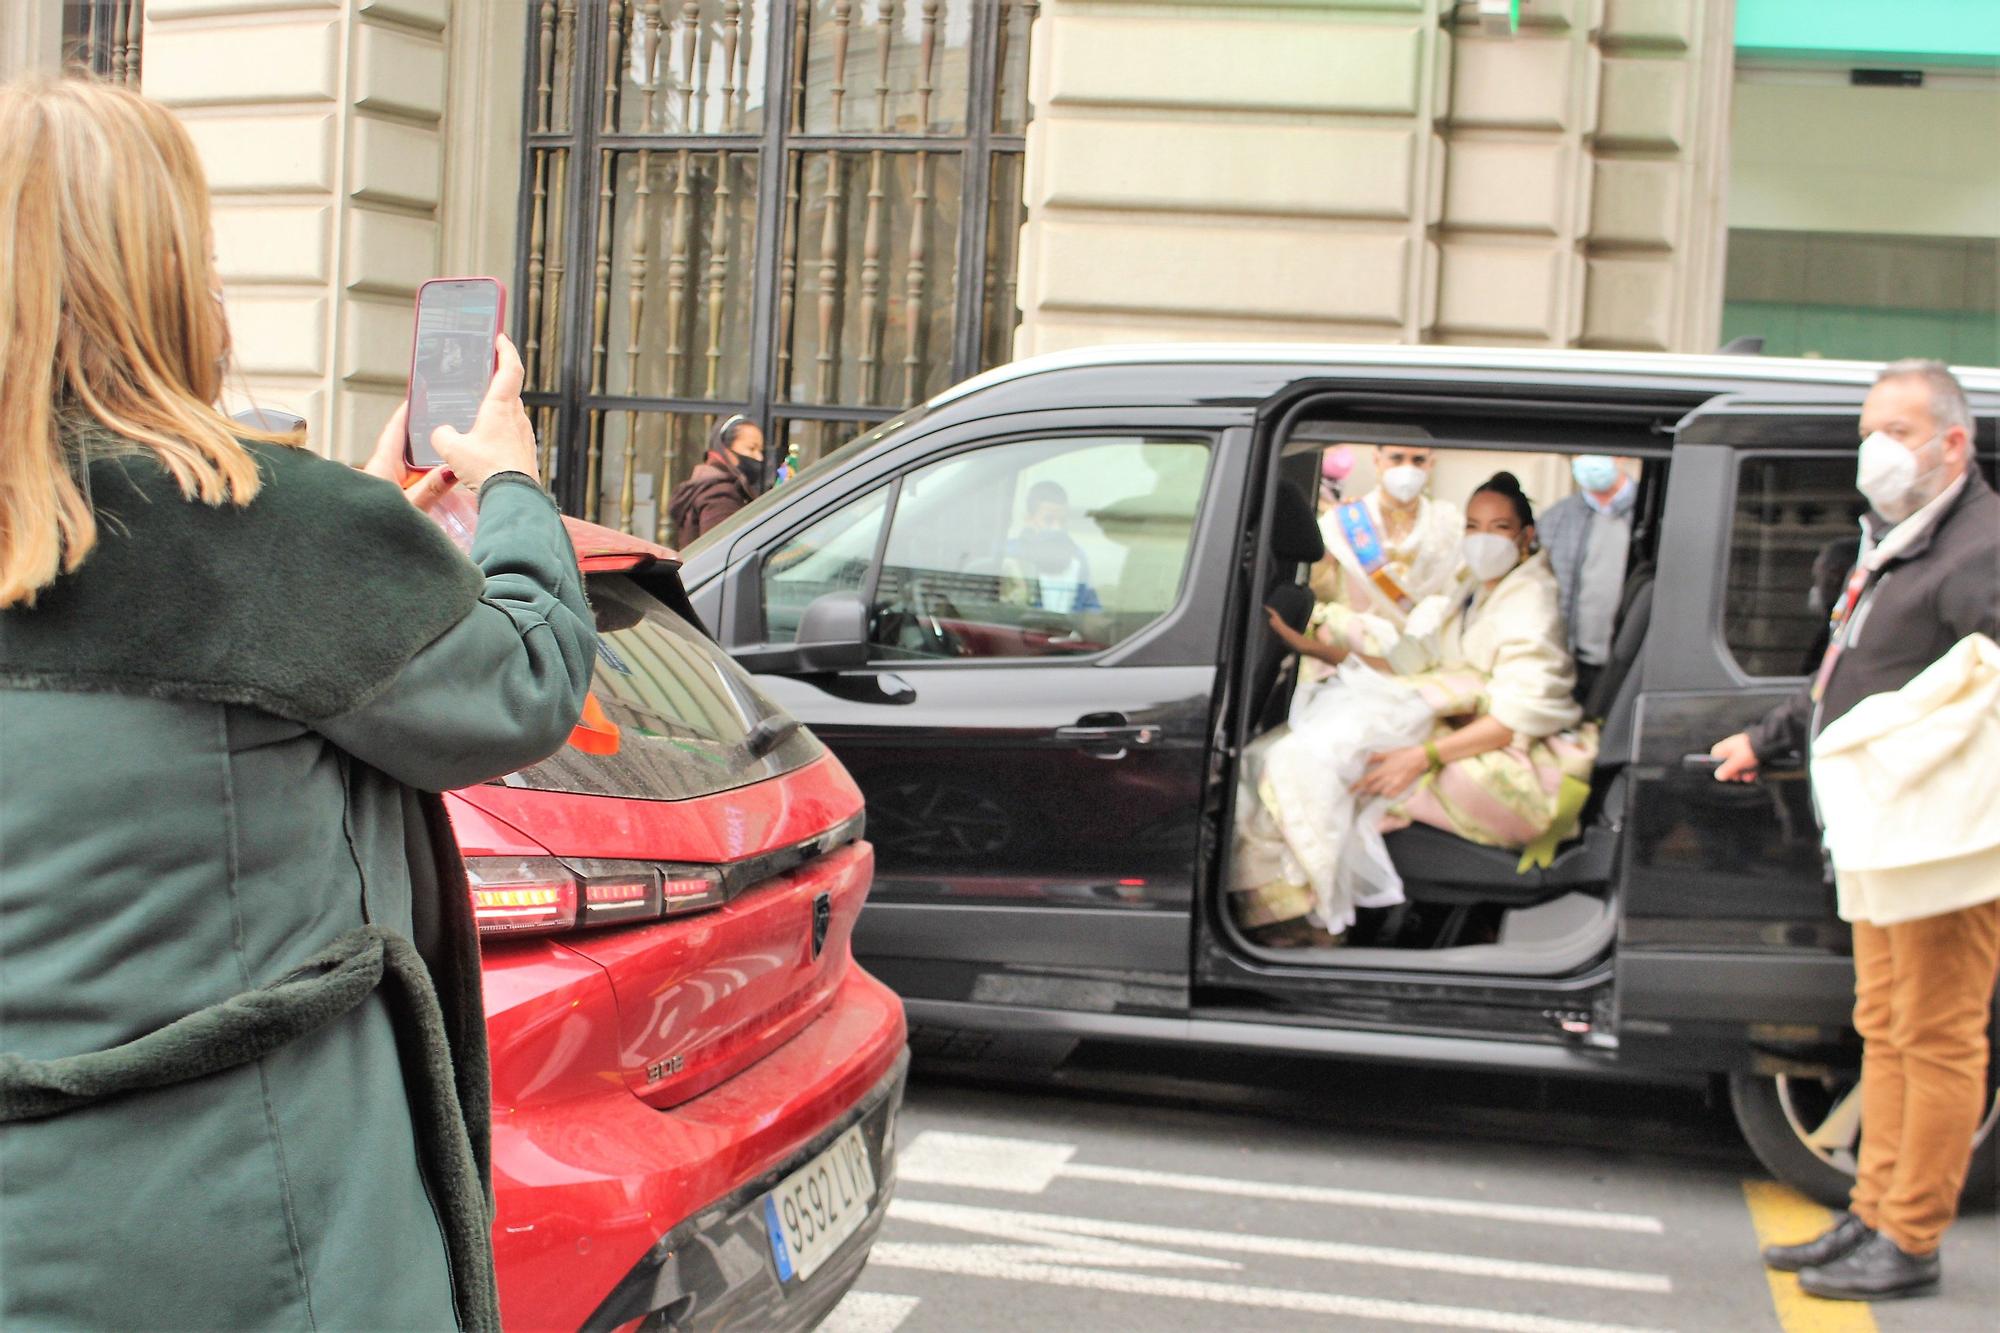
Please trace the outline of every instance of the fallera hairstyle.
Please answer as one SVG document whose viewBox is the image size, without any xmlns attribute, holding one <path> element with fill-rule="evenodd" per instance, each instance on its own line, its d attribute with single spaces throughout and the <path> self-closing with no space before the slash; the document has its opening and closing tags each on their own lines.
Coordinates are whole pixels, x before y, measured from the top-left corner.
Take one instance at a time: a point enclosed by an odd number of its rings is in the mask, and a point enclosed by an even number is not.
<svg viewBox="0 0 2000 1333">
<path fill-rule="evenodd" d="M 92 425 L 157 458 L 191 502 L 247 504 L 261 485 L 255 458 L 237 437 L 295 444 L 292 438 L 236 426 L 217 407 L 229 338 L 211 260 L 212 238 L 206 182 L 191 140 L 170 112 L 133 92 L 93 80 L 37 77 L 0 84 L 0 403 L 0 607 L 32 606 L 41 590 L 85 561 L 98 537 L 75 435 Z"/>
<path fill-rule="evenodd" d="M 1508 500 L 1514 509 L 1519 525 L 1524 531 L 1534 526 L 1533 509 L 1518 480 L 1510 471 L 1500 471 L 1472 492 L 1474 496 L 1484 493 L 1494 494 Z"/>
<path fill-rule="evenodd" d="M 1908 358 L 1888 363 L 1877 376 L 1876 384 L 1901 379 L 1920 379 L 1927 387 L 1930 410 L 1934 423 L 1940 432 L 1957 426 L 1973 434 L 1972 416 L 1963 386 L 1944 362 L 1930 359 Z"/>
</svg>

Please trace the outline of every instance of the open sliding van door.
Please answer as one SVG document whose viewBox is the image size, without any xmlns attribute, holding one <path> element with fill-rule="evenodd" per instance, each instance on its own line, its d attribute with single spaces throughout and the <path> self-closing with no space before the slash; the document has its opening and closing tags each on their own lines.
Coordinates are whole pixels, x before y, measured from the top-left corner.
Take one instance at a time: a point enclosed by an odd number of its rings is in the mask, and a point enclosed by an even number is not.
<svg viewBox="0 0 2000 1333">
<path fill-rule="evenodd" d="M 1852 991 L 1848 930 L 1834 915 L 1803 763 L 1768 765 L 1755 784 L 1717 784 L 1707 754 L 1714 742 L 1748 727 L 1802 688 L 1824 645 L 1829 585 L 1837 589 L 1853 562 L 1864 504 L 1853 485 L 1861 389 L 1803 389 L 1719 396 L 1690 413 L 1677 425 L 1652 623 L 1645 652 L 1632 746 L 1622 908 L 1616 964 L 1617 1032 L 1623 1055 L 1708 1069 L 1745 1066 L 1759 1045 L 1797 1051 L 1844 1043 Z"/>
<path fill-rule="evenodd" d="M 1587 807 L 1585 831 L 1561 848 L 1547 869 L 1519 870 L 1520 853 L 1480 846 L 1424 827 L 1390 835 L 1390 852 L 1404 878 L 1409 911 L 1367 916 L 1339 947 L 1275 947 L 1245 935 L 1230 895 L 1254 794 L 1243 789 L 1241 769 L 1283 722 L 1285 697 L 1266 709 L 1267 689 L 1237 674 L 1240 702 L 1218 712 L 1216 750 L 1226 761 L 1210 794 L 1211 889 L 1198 902 L 1195 939 L 1196 1019 L 1225 1019 L 1241 1028 L 1268 1021 L 1275 1043 L 1334 1054 L 1592 1073 L 1612 1066 L 1611 1005 L 1619 831 L 1608 800 Z M 1271 583 L 1299 562 L 1280 548 L 1277 499 L 1286 488 L 1309 496 L 1318 483 L 1320 449 L 1334 443 L 1421 444 L 1448 458 L 1478 458 L 1481 476 L 1497 465 L 1483 454 L 1562 456 L 1597 451 L 1644 460 L 1638 507 L 1649 533 L 1668 472 L 1670 427 L 1701 397 L 1682 385 L 1575 383 L 1512 377 L 1504 381 L 1305 385 L 1260 416 L 1259 484 L 1267 497 L 1246 524 L 1233 634 L 1239 663 L 1255 662 Z M 1433 933 L 1417 945 L 1393 932 L 1399 921 Z M 1600 789 L 1623 809 L 1623 787 L 1608 779 Z"/>
</svg>

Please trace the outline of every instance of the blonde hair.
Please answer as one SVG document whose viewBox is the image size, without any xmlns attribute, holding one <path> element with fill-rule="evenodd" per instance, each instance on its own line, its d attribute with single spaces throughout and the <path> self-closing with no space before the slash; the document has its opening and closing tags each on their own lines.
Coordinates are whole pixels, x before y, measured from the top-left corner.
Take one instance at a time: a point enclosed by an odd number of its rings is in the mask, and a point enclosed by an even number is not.
<svg viewBox="0 0 2000 1333">
<path fill-rule="evenodd" d="M 192 502 L 246 504 L 260 489 L 257 462 L 238 437 L 281 442 L 281 437 L 236 426 L 217 407 L 229 337 L 212 265 L 208 190 L 194 146 L 172 113 L 133 92 L 93 80 L 37 78 L 0 85 L 0 606 L 33 605 L 40 591 L 82 563 L 98 536 L 72 433 L 93 424 L 157 459 Z"/>
</svg>

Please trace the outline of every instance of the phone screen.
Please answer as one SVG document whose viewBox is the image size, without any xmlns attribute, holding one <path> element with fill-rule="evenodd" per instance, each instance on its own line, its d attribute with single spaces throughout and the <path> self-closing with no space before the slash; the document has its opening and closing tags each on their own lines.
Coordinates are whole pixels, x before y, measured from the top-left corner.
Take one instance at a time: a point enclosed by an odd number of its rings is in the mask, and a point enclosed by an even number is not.
<svg viewBox="0 0 2000 1333">
<path fill-rule="evenodd" d="M 487 277 L 430 281 L 419 290 L 410 388 L 408 463 L 417 468 L 435 467 L 443 461 L 430 444 L 434 428 L 448 424 L 461 431 L 470 430 L 488 385 L 495 365 L 495 339 L 500 330 L 503 295 L 500 283 Z"/>
</svg>

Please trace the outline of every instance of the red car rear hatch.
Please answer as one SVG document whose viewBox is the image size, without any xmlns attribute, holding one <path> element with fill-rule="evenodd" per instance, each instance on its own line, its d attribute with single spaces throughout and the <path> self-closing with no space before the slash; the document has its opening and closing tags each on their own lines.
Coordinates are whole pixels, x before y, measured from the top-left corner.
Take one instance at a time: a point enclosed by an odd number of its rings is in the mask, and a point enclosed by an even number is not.
<svg viewBox="0 0 2000 1333">
<path fill-rule="evenodd" d="M 656 867 L 671 903 L 676 885 L 699 886 L 703 872 L 720 876 L 722 902 L 683 915 L 631 924 L 581 925 L 548 938 L 603 967 L 613 988 L 619 1019 L 619 1073 L 638 1097 L 661 1108 L 708 1091 L 788 1041 L 825 1007 L 851 963 L 850 936 L 872 878 L 872 849 L 859 839 L 861 795 L 837 760 L 824 756 L 813 764 L 747 787 L 682 801 L 639 801 L 487 785 L 454 793 L 454 821 L 466 856 L 553 856 L 578 873 L 585 896 L 596 873 L 607 885 L 640 865 Z"/>
<path fill-rule="evenodd" d="M 668 1106 L 709 1090 L 787 1041 L 827 1005 L 850 963 L 849 936 L 872 878 L 872 851 L 860 840 L 862 797 L 843 767 L 776 705 L 693 622 L 672 551 L 642 539 L 565 517 L 586 578 L 600 647 L 582 722 L 562 751 L 501 781 L 453 793 L 453 816 L 483 931 L 526 929 L 599 965 L 611 981 L 619 1016 L 619 1076 L 652 1105 Z M 477 505 L 454 491 L 433 515 L 461 544 L 471 544 Z M 505 933 L 495 933 L 487 947 L 507 948 Z"/>
</svg>

